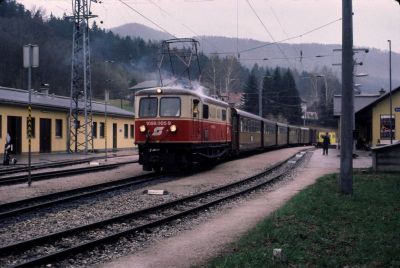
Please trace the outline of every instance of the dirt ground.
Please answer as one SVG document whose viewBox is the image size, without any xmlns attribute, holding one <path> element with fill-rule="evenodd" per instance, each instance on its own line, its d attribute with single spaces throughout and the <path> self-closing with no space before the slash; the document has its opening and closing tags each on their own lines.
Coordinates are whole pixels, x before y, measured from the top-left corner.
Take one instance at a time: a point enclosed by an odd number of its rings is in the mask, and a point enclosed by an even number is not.
<svg viewBox="0 0 400 268">
<path fill-rule="evenodd" d="M 308 164 L 299 170 L 296 177 L 281 187 L 267 194 L 257 194 L 254 198 L 227 211 L 221 212 L 204 223 L 197 226 L 190 230 L 180 233 L 180 235 L 163 240 L 142 251 L 132 255 L 123 257 L 110 263 L 106 263 L 101 267 L 190 267 L 203 264 L 209 259 L 226 250 L 227 246 L 253 227 L 259 222 L 281 206 L 297 193 L 308 186 L 314 183 L 316 179 L 326 174 L 338 172 L 340 163 L 339 152 L 333 149 L 328 156 L 323 156 L 321 149 L 315 151 Z M 246 159 L 230 162 L 221 167 L 221 179 L 225 176 L 234 174 L 238 172 L 243 176 L 247 173 L 253 173 L 258 169 L 265 168 L 265 163 L 279 162 L 279 159 L 293 153 L 292 149 L 283 150 L 279 153 L 271 152 Z M 355 168 L 367 168 L 372 166 L 371 157 L 364 153 L 353 162 Z M 177 185 L 170 186 L 170 190 L 177 191 L 184 189 L 186 184 L 180 181 L 181 186 Z M 214 176 L 208 180 L 216 179 Z"/>
</svg>

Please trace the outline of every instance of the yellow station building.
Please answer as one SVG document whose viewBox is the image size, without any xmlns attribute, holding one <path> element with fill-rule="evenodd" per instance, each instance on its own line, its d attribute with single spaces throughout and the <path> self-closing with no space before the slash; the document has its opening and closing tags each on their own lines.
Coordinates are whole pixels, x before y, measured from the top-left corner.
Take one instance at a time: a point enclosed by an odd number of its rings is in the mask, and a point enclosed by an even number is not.
<svg viewBox="0 0 400 268">
<path fill-rule="evenodd" d="M 67 152 L 69 149 L 69 116 L 70 98 L 51 94 L 34 92 L 32 95 L 32 152 L 38 152 L 42 153 L 53 152 Z M 107 110 L 107 122 L 105 125 L 105 107 L 104 103 L 96 102 L 92 101 L 93 127 L 91 132 L 93 136 L 93 150 L 104 150 L 107 137 L 107 149 L 124 149 L 134 147 L 134 113 L 112 106 L 108 105 Z M 10 88 L 0 87 L 0 154 L 3 153 L 7 135 L 10 135 L 13 146 L 13 154 L 28 153 L 27 117 L 28 119 L 28 92 L 24 90 Z M 85 137 L 79 134 L 78 143 L 84 142 Z M 84 117 L 78 121 L 84 122 Z"/>
<path fill-rule="evenodd" d="M 355 132 L 356 146 L 360 149 L 364 149 L 387 144 L 390 144 L 390 133 L 392 133 L 392 143 L 397 143 L 400 139 L 400 87 L 392 89 L 392 93 L 386 92 L 382 89 L 375 94 L 359 94 L 354 96 L 355 126 Z M 341 95 L 334 95 L 334 116 L 338 118 L 338 143 L 340 144 L 341 108 Z M 390 120 L 390 98 L 392 101 L 392 116 Z"/>
<path fill-rule="evenodd" d="M 387 92 L 372 102 L 361 109 L 356 114 L 356 125 L 359 129 L 361 135 L 367 137 L 366 142 L 370 143 L 373 146 L 388 144 L 390 144 L 390 133 L 392 133 L 392 143 L 397 143 L 400 139 L 400 86 L 392 91 L 392 93 Z M 392 109 L 390 115 L 390 98 L 392 103 Z"/>
</svg>

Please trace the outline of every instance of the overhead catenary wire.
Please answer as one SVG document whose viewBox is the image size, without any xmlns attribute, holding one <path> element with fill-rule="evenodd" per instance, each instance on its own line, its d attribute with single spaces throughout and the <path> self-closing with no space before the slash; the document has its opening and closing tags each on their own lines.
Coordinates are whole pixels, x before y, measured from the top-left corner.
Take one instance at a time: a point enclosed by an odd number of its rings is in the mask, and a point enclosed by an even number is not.
<svg viewBox="0 0 400 268">
<path fill-rule="evenodd" d="M 164 13 L 176 21 L 183 26 L 183 27 L 196 36 L 200 37 L 203 41 L 207 43 L 217 51 L 218 51 L 218 48 L 214 45 L 208 41 L 203 37 L 202 37 L 188 26 L 185 24 L 181 22 L 173 16 L 172 15 L 172 14 L 164 9 L 159 5 L 152 0 L 146 0 L 155 6 L 159 9 Z"/>
<path fill-rule="evenodd" d="M 263 22 L 258 14 L 250 2 L 250 0 L 246 0 L 247 3 L 251 9 L 254 14 L 260 22 L 265 30 L 268 34 L 272 40 L 276 45 L 280 51 L 282 55 L 286 58 L 289 63 L 290 64 L 291 64 L 290 60 L 289 60 L 284 52 L 277 41 L 276 43 L 275 40 L 273 36 L 266 26 L 264 22 Z"/>
<path fill-rule="evenodd" d="M 173 34 L 168 31 L 164 28 L 149 18 L 134 8 L 130 5 L 126 3 L 126 2 L 122 0 L 117 0 L 121 3 L 145 19 L 151 23 L 164 32 L 175 38 L 179 38 Z"/>
<path fill-rule="evenodd" d="M 289 35 L 284 28 L 278 16 L 273 8 L 274 7 L 270 7 L 271 12 L 278 23 L 283 32 L 288 39 Z M 303 70 L 302 57 L 302 50 L 296 49 L 292 46 L 291 48 L 292 48 L 295 53 L 295 54 L 300 55 L 299 60 L 300 64 Z"/>
<path fill-rule="evenodd" d="M 265 58 L 242 58 L 242 60 L 255 61 L 261 61 L 274 60 L 278 60 L 295 59 L 305 59 L 318 58 L 331 57 L 335 56 L 334 54 L 331 54 L 327 55 L 323 55 L 305 56 L 301 56 L 289 57 L 285 58 L 283 57 Z"/>
<path fill-rule="evenodd" d="M 238 60 L 240 60 L 239 47 L 239 0 L 237 0 L 236 3 L 236 51 Z"/>
<path fill-rule="evenodd" d="M 243 53 L 262 48 L 268 46 L 273 45 L 277 43 L 280 43 L 303 37 L 305 35 L 307 35 L 318 30 L 322 29 L 335 23 L 342 20 L 342 18 L 340 18 L 335 20 L 334 20 L 327 23 L 318 27 L 312 29 L 301 34 L 284 39 L 277 41 L 267 43 L 263 45 L 258 46 L 240 51 L 240 53 Z"/>
</svg>

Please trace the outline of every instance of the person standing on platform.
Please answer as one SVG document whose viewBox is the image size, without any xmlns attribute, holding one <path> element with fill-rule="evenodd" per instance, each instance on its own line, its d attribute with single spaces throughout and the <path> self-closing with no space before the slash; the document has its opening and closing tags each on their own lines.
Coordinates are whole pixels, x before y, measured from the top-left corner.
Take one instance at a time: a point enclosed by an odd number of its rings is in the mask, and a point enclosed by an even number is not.
<svg viewBox="0 0 400 268">
<path fill-rule="evenodd" d="M 326 134 L 322 137 L 323 139 L 323 155 L 326 155 L 324 154 L 328 155 L 328 149 L 330 142 L 330 137 L 328 132 L 326 132 Z"/>
</svg>

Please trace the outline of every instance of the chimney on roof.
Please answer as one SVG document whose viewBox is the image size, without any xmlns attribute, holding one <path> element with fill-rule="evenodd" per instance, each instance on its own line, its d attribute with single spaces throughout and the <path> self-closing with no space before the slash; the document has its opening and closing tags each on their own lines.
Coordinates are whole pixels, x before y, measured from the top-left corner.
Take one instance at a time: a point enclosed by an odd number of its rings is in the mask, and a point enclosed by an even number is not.
<svg viewBox="0 0 400 268">
<path fill-rule="evenodd" d="M 40 91 L 43 95 L 48 96 L 49 94 L 49 84 L 47 84 L 43 83 L 42 85 L 41 83 Z"/>
<path fill-rule="evenodd" d="M 379 90 L 379 93 L 382 97 L 383 93 L 384 95 L 386 91 L 382 88 Z"/>
</svg>

